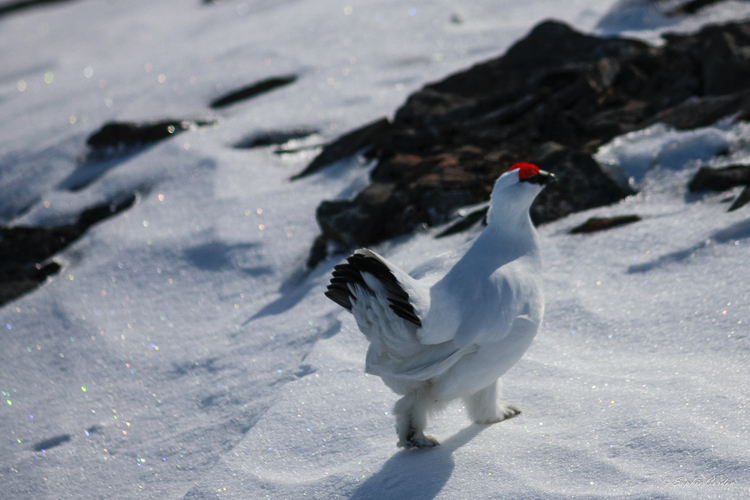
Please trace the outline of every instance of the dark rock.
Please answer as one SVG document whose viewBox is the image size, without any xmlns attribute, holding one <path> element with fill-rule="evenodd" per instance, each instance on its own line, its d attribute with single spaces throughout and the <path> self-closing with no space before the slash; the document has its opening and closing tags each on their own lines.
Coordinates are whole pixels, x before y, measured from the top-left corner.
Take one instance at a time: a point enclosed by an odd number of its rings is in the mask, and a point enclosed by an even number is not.
<svg viewBox="0 0 750 500">
<path fill-rule="evenodd" d="M 725 95 L 747 90 L 750 85 L 750 31 L 750 22 L 713 25 L 705 27 L 698 33 L 694 35 L 684 35 L 668 34 L 662 35 L 674 52 L 684 52 L 699 64 L 699 75 L 702 81 L 701 94 L 706 95 Z"/>
<path fill-rule="evenodd" d="M 216 123 L 212 121 L 183 120 L 168 119 L 157 122 L 136 123 L 132 122 L 108 122 L 88 138 L 87 143 L 90 149 L 80 157 L 78 168 L 59 184 L 59 188 L 74 191 L 78 191 L 87 187 L 111 169 L 132 157 L 139 154 L 152 145 L 194 127 Z"/>
<path fill-rule="evenodd" d="M 74 227 L 82 234 L 91 226 L 105 219 L 120 213 L 132 207 L 138 197 L 134 194 L 129 194 L 125 196 L 106 204 L 99 205 L 86 209 L 80 214 L 79 218 Z"/>
<path fill-rule="evenodd" d="M 652 123 L 662 122 L 680 130 L 685 130 L 708 126 L 722 118 L 738 112 L 744 113 L 750 111 L 750 92 L 744 91 L 734 94 L 719 96 L 709 96 L 687 100 L 676 106 L 659 113 L 652 119 Z"/>
<path fill-rule="evenodd" d="M 77 239 L 90 227 L 98 222 L 130 208 L 137 198 L 133 193 L 112 203 L 96 206 L 83 211 L 75 224 L 50 227 L 28 227 L 24 226 L 0 227 L 0 306 L 33 289 L 45 280 L 49 276 L 61 270 L 59 264 L 47 260 Z"/>
<path fill-rule="evenodd" d="M 107 172 L 133 156 L 139 154 L 152 145 L 196 126 L 202 126 L 216 123 L 212 121 L 180 120 L 164 120 L 157 122 L 138 123 L 126 122 L 111 122 L 104 125 L 101 129 L 90 136 L 87 141 L 90 150 L 81 157 L 78 168 L 67 178 L 60 183 L 58 187 L 72 191 L 78 191 L 85 188 L 98 179 Z"/>
<path fill-rule="evenodd" d="M 706 7 L 722 2 L 727 0 L 691 0 L 676 8 L 671 11 L 666 15 L 670 16 L 674 16 L 690 14 L 695 14 L 700 10 Z"/>
<path fill-rule="evenodd" d="M 317 209 L 316 216 L 326 239 L 336 242 L 346 247 L 363 246 L 371 245 L 388 238 L 408 233 L 414 228 L 411 217 L 403 217 L 402 212 L 406 210 L 406 197 L 401 193 L 394 191 L 395 185 L 391 183 L 373 183 L 368 186 L 352 201 L 343 200 L 337 201 L 324 201 Z"/>
<path fill-rule="evenodd" d="M 71 436 L 66 434 L 47 439 L 37 443 L 33 447 L 34 450 L 39 452 L 47 450 L 58 446 L 71 440 Z"/>
<path fill-rule="evenodd" d="M 570 234 L 590 233 L 604 230 L 619 226 L 636 222 L 642 219 L 637 215 L 626 215 L 607 218 L 598 218 L 594 217 L 589 219 L 583 224 L 571 229 Z"/>
<path fill-rule="evenodd" d="M 317 213 L 324 237 L 345 246 L 370 245 L 411 231 L 419 226 L 444 224 L 460 206 L 487 201 L 496 178 L 518 161 L 532 161 L 557 174 L 559 182 L 547 187 L 530 209 L 535 223 L 551 221 L 575 212 L 615 202 L 632 193 L 607 177 L 591 156 L 601 145 L 619 135 L 662 121 L 682 130 L 708 125 L 728 115 L 750 116 L 750 22 L 707 27 L 692 35 L 667 34 L 665 46 L 653 47 L 639 41 L 619 38 L 600 38 L 579 33 L 560 23 L 549 21 L 536 26 L 528 36 L 511 47 L 504 56 L 474 66 L 411 94 L 384 131 L 368 136 L 359 132 L 342 136 L 331 150 L 344 151 L 328 159 L 326 149 L 303 174 L 369 146 L 378 163 L 371 174 L 372 184 L 352 201 L 323 202 Z"/>
<path fill-rule="evenodd" d="M 750 185 L 750 166 L 744 165 L 734 165 L 717 169 L 706 167 L 701 167 L 688 185 L 690 192 L 715 191 L 724 191 L 737 186 Z"/>
<path fill-rule="evenodd" d="M 214 122 L 206 121 L 182 120 L 164 120 L 159 122 L 151 123 L 113 122 L 107 123 L 98 131 L 89 137 L 86 144 L 95 150 L 123 150 L 143 146 L 160 141 L 186 130 L 192 125 L 206 125 Z"/>
<path fill-rule="evenodd" d="M 311 248 L 306 265 L 309 268 L 314 268 L 316 265 L 327 257 L 327 239 L 323 235 L 319 235 L 315 240 Z"/>
<path fill-rule="evenodd" d="M 539 167 L 555 174 L 557 178 L 556 182 L 549 185 L 542 191 L 532 205 L 530 211 L 533 223 L 539 224 L 558 219 L 573 213 L 612 203 L 634 193 L 627 188 L 623 188 L 608 176 L 603 174 L 599 165 L 590 155 L 568 149 L 563 149 L 555 151 L 535 160 Z"/>
<path fill-rule="evenodd" d="M 257 82 L 249 86 L 239 89 L 221 97 L 211 102 L 210 106 L 215 109 L 225 107 L 240 101 L 249 99 L 277 88 L 291 84 L 297 80 L 297 75 L 289 75 L 285 76 L 274 77 Z"/>
<path fill-rule="evenodd" d="M 456 222 L 437 235 L 436 238 L 446 237 L 469 229 L 481 220 L 486 222 L 486 215 L 490 207 L 485 207 L 478 210 L 476 210 L 465 215 Z"/>
<path fill-rule="evenodd" d="M 352 156 L 363 149 L 376 143 L 382 141 L 381 136 L 387 133 L 391 124 L 385 117 L 344 135 L 335 141 L 325 146 L 319 155 L 308 165 L 304 171 L 292 177 L 293 180 L 309 175 L 328 165 Z"/>
<path fill-rule="evenodd" d="M 30 8 L 51 4 L 57 4 L 69 2 L 72 0 L 19 0 L 19 1 L 7 3 L 0 5 L 0 16 L 24 10 Z"/>
<path fill-rule="evenodd" d="M 743 190 L 737 198 L 733 203 L 727 211 L 730 212 L 738 209 L 750 202 L 750 184 L 743 189 Z"/>
<path fill-rule="evenodd" d="M 717 169 L 706 167 L 701 167 L 688 185 L 690 192 L 715 191 L 724 191 L 739 186 L 745 186 L 745 188 L 735 200 L 728 210 L 730 212 L 739 209 L 750 201 L 750 166 L 746 165 L 734 165 Z"/>
<path fill-rule="evenodd" d="M 299 129 L 284 131 L 285 130 L 263 132 L 254 134 L 239 141 L 233 147 L 237 149 L 249 149 L 283 144 L 292 140 L 305 138 L 319 132 L 317 129 L 313 129 L 299 128 Z"/>
</svg>

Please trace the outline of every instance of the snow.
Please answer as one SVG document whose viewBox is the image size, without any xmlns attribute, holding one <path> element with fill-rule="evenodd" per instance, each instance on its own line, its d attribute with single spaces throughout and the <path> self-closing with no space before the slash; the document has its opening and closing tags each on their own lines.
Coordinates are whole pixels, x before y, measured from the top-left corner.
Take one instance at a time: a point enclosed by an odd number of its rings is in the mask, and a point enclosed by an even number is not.
<svg viewBox="0 0 750 500">
<path fill-rule="evenodd" d="M 729 151 L 732 145 L 738 144 L 748 137 L 748 125 L 744 122 L 735 123 L 729 118 L 720 121 L 713 126 L 684 131 L 678 131 L 667 125 L 661 123 L 617 137 L 600 147 L 594 157 L 611 177 L 626 185 L 636 187 L 648 172 L 655 168 L 678 170 L 683 168 L 689 161 L 706 162 L 720 153 Z M 741 147 L 735 147 L 736 150 L 742 151 Z"/>
<path fill-rule="evenodd" d="M 689 3 L 691 0 L 619 0 L 606 14 L 599 19 L 596 25 L 596 31 L 605 36 L 617 35 L 641 39 L 657 45 L 662 43 L 661 34 L 666 33 L 688 33 L 697 31 L 706 24 L 719 24 L 746 18 L 750 15 L 750 4 L 743 0 L 718 0 L 700 9 L 696 15 L 689 16 L 669 15 L 674 10 Z"/>
<path fill-rule="evenodd" d="M 747 284 L 750 225 L 747 207 L 727 214 L 727 194 L 689 195 L 685 185 L 701 165 L 723 166 L 750 156 L 750 132 L 743 124 L 724 123 L 694 132 L 675 132 L 662 126 L 614 140 L 609 159 L 637 170 L 639 193 L 616 205 L 577 214 L 540 228 L 547 307 L 543 326 L 525 357 L 504 377 L 505 399 L 524 408 L 521 416 L 495 426 L 472 426 L 458 403 L 431 421 L 429 429 L 443 444 L 430 452 L 398 451 L 390 412 L 396 397 L 377 378 L 363 373 L 366 344 L 351 316 L 322 295 L 336 256 L 306 274 L 302 267 L 318 230 L 313 214 L 320 200 L 350 196 L 365 184 L 370 165 L 356 158 L 290 183 L 317 151 L 279 157 L 269 148 L 238 150 L 230 146 L 253 132 L 309 127 L 320 130 L 316 143 L 395 111 L 409 93 L 427 83 L 500 53 L 543 18 L 559 18 L 582 30 L 618 33 L 599 24 L 616 2 L 576 1 L 367 2 L 225 1 L 210 5 L 176 0 L 113 2 L 87 0 L 31 9 L 1 18 L 0 222 L 4 224 L 61 223 L 85 208 L 136 188 L 141 194 L 137 206 L 99 224 L 58 256 L 64 269 L 37 290 L 1 308 L 0 390 L 0 497 L 17 499 L 98 498 L 625 498 L 743 498 L 747 492 L 750 436 L 747 429 L 750 298 Z M 219 124 L 190 130 L 110 165 L 85 189 L 72 193 L 59 186 L 77 169 L 87 136 L 111 120 L 156 120 L 165 118 L 217 119 Z M 405 270 L 477 236 L 475 231 L 435 240 L 438 228 L 382 244 L 374 249 Z M 299 74 L 296 83 L 214 113 L 207 105 L 215 97 L 270 76 Z M 602 233 L 572 236 L 566 232 L 590 217 L 633 213 L 644 220 Z M 692 27 L 720 16 L 735 16 L 740 2 L 724 2 L 682 24 Z M 33 445 L 66 434 L 70 440 L 40 452 Z M 653 26 L 618 27 L 652 38 Z"/>
</svg>

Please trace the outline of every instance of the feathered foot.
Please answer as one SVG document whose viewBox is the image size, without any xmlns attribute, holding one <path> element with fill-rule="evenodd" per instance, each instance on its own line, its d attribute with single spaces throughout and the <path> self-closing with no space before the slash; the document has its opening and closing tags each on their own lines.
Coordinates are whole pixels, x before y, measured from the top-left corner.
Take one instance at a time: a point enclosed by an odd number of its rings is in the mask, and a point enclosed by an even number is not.
<svg viewBox="0 0 750 500">
<path fill-rule="evenodd" d="M 476 424 L 491 424 L 500 422 L 514 417 L 518 415 L 522 412 L 520 408 L 512 404 L 504 402 L 498 401 L 501 390 L 501 383 L 499 379 L 497 381 L 486 388 L 464 399 L 470 417 Z"/>
<path fill-rule="evenodd" d="M 412 448 L 427 449 L 437 446 L 440 444 L 434 436 L 421 434 L 421 432 L 418 436 L 415 432 L 411 437 L 404 441 L 400 439 L 396 446 L 401 448 L 412 449 Z"/>
<path fill-rule="evenodd" d="M 396 402 L 393 412 L 396 417 L 396 428 L 399 439 L 397 446 L 403 448 L 416 448 L 425 449 L 440 445 L 435 437 L 423 434 L 426 426 L 427 414 L 441 406 L 437 401 L 430 401 L 429 397 L 421 391 L 416 391 L 408 394 Z"/>
</svg>

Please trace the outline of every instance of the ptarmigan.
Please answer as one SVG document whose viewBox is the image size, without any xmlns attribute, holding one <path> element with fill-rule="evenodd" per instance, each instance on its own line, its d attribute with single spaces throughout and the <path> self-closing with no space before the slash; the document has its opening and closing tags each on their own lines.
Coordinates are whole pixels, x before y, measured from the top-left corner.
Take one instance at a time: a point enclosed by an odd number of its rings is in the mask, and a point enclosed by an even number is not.
<svg viewBox="0 0 750 500">
<path fill-rule="evenodd" d="M 366 372 L 380 376 L 386 385 L 403 397 L 396 402 L 394 409 L 399 447 L 428 448 L 439 444 L 435 438 L 424 434 L 427 416 L 441 409 L 452 400 L 462 397 L 472 421 L 481 424 L 500 422 L 521 413 L 519 407 L 499 401 L 500 377 L 519 360 L 530 345 L 542 320 L 544 304 L 540 280 L 541 261 L 537 235 L 529 214 L 530 205 L 545 185 L 555 176 L 527 163 L 519 163 L 498 178 L 493 189 L 487 226 L 461 257 L 447 254 L 427 262 L 408 274 L 371 250 L 359 249 L 342 264 L 336 266 L 326 295 L 353 314 L 360 329 L 370 343 L 366 359 Z"/>
</svg>

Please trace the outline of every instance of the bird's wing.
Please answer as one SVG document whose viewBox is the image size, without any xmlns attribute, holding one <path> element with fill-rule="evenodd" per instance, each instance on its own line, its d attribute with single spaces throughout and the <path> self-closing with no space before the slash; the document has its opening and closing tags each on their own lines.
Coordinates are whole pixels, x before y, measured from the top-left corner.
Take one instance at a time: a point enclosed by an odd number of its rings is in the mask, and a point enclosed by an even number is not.
<svg viewBox="0 0 750 500">
<path fill-rule="evenodd" d="M 369 250 L 360 249 L 347 259 L 347 263 L 336 266 L 326 295 L 352 312 L 359 327 L 370 343 L 366 364 L 366 372 L 373 374 L 413 380 L 426 380 L 443 372 L 452 366 L 467 352 L 467 348 L 457 349 L 451 341 L 436 345 L 423 345 L 416 334 L 422 329 L 423 312 L 429 309 L 429 285 L 414 279 L 379 255 Z"/>
<path fill-rule="evenodd" d="M 478 350 L 478 346 L 472 345 L 461 348 L 457 348 L 453 342 L 449 341 L 441 344 L 433 345 L 420 345 L 419 349 L 409 353 L 401 352 L 397 354 L 384 351 L 375 343 L 370 344 L 366 361 L 366 372 L 377 376 L 388 376 L 392 378 L 424 381 L 439 375 L 445 372 L 463 357 Z"/>
<path fill-rule="evenodd" d="M 424 315 L 423 328 L 416 332 L 422 344 L 440 344 L 451 340 L 458 349 L 475 344 L 480 346 L 500 340 L 510 332 L 514 321 L 518 316 L 528 315 L 536 321 L 541 321 L 542 302 L 539 283 L 533 268 L 534 263 L 522 258 L 502 266 L 486 278 L 478 276 L 468 280 L 461 272 L 456 276 L 448 276 L 431 289 L 431 307 L 428 314 Z"/>
</svg>

